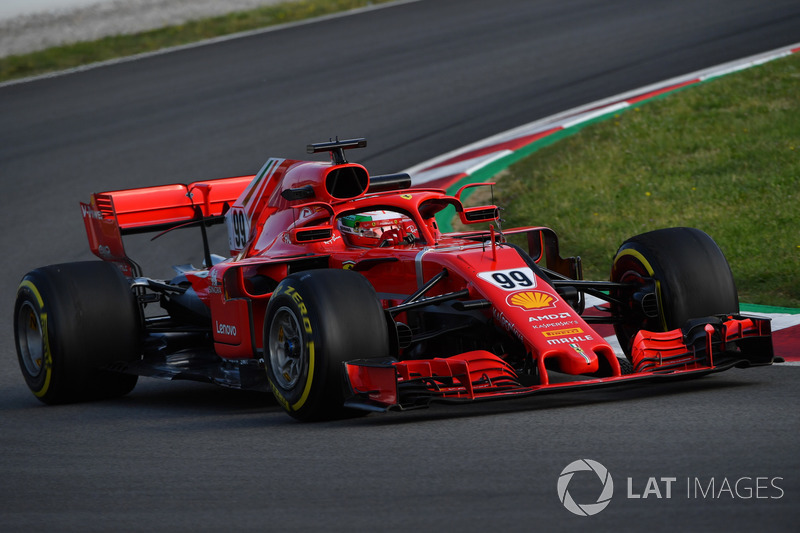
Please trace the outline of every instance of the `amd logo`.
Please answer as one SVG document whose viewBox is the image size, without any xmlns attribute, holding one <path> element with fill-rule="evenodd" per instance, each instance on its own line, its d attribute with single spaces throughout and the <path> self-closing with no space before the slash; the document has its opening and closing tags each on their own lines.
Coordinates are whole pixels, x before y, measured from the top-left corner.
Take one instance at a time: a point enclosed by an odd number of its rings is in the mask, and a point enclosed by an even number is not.
<svg viewBox="0 0 800 533">
<path fill-rule="evenodd" d="M 529 323 L 532 322 L 539 322 L 549 320 L 556 320 L 570 318 L 570 313 L 563 312 L 556 314 L 549 314 L 538 316 L 533 316 L 528 319 Z"/>
</svg>

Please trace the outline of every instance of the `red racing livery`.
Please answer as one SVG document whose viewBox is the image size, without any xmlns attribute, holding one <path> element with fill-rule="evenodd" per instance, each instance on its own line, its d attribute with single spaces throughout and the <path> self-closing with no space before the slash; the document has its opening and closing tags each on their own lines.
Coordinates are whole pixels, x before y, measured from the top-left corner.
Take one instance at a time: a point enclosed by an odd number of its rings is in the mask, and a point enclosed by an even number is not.
<svg viewBox="0 0 800 533">
<path fill-rule="evenodd" d="M 345 150 L 367 145 L 363 138 L 309 145 L 308 153 L 331 152 L 331 162 L 270 159 L 256 175 L 93 194 L 81 208 L 92 252 L 102 260 L 35 268 L 22 279 L 15 307 L 15 335 L 21 371 L 34 394 L 48 404 L 119 396 L 133 390 L 138 376 L 200 380 L 243 389 L 270 390 L 287 413 L 301 420 L 332 418 L 363 412 L 424 407 L 434 401 L 459 402 L 527 396 L 542 392 L 695 376 L 735 367 L 770 364 L 773 358 L 769 320 L 739 313 L 738 297 L 729 266 L 714 240 L 697 228 L 669 228 L 631 237 L 618 249 L 608 281 L 583 281 L 580 257 L 561 258 L 556 234 L 546 227 L 502 228 L 497 205 L 465 207 L 460 197 L 470 184 L 451 196 L 438 189 L 412 188 L 408 174 L 370 176 L 365 167 L 346 161 Z M 123 235 L 198 227 L 203 241 L 203 267 L 175 267 L 179 274 L 169 281 L 147 277 L 125 251 Z M 207 227 L 226 224 L 230 251 L 226 258 L 210 253 Z M 436 215 L 457 217 L 470 231 L 441 233 Z M 596 329 L 598 324 L 612 324 L 622 353 L 618 354 Z M 586 295 L 605 302 L 586 313 Z"/>
</svg>

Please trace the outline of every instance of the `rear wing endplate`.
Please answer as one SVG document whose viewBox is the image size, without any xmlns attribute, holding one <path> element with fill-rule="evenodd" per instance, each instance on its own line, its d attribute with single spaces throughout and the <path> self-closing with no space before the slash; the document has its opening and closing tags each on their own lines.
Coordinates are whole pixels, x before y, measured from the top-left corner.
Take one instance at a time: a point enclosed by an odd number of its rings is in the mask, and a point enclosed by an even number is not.
<svg viewBox="0 0 800 533">
<path fill-rule="evenodd" d="M 134 277 L 138 268 L 126 255 L 122 241 L 122 235 L 139 233 L 162 232 L 195 222 L 207 224 L 214 220 L 221 222 L 221 218 L 255 176 L 236 177 L 194 182 L 188 185 L 176 184 L 105 192 L 92 194 L 89 204 L 80 203 L 91 251 L 100 258 L 117 264 L 128 277 Z"/>
</svg>

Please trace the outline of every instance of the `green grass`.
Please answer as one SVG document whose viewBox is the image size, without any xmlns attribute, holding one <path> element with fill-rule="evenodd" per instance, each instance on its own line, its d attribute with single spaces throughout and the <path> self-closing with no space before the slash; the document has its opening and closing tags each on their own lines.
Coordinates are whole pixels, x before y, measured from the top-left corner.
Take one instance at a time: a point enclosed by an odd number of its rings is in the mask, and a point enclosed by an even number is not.
<svg viewBox="0 0 800 533">
<path fill-rule="evenodd" d="M 62 70 L 96 62 L 153 51 L 169 47 L 187 44 L 210 38 L 301 20 L 386 2 L 391 0 L 299 0 L 268 6 L 253 10 L 189 22 L 176 26 L 162 28 L 130 35 L 107 37 L 96 41 L 75 43 L 26 54 L 16 55 L 0 58 L 0 81 L 4 81 Z"/>
<path fill-rule="evenodd" d="M 800 308 L 800 54 L 703 83 L 645 104 L 588 127 L 536 152 L 512 166 L 497 185 L 498 203 L 505 207 L 506 228 L 521 225 L 546 225 L 558 231 L 563 255 L 582 255 L 586 279 L 607 279 L 614 253 L 623 240 L 638 233 L 669 226 L 694 226 L 707 232 L 717 241 L 730 262 L 743 302 Z"/>
</svg>

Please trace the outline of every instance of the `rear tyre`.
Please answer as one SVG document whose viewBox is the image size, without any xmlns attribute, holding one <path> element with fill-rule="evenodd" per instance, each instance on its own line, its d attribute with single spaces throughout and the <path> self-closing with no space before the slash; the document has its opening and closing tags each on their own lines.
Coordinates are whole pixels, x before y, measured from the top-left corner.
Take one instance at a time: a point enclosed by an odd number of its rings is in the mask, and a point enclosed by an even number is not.
<svg viewBox="0 0 800 533">
<path fill-rule="evenodd" d="M 28 386 L 37 398 L 48 404 L 59 404 L 121 396 L 131 391 L 137 382 L 137 376 L 118 373 L 101 369 L 115 362 L 135 360 L 140 354 L 139 346 L 141 341 L 139 310 L 128 283 L 117 267 L 110 263 L 91 261 L 47 266 L 30 271 L 22 280 L 18 289 L 14 314 L 14 329 L 19 365 Z"/>
<path fill-rule="evenodd" d="M 356 359 L 384 358 L 389 356 L 388 328 L 383 309 L 371 284 L 360 274 L 344 270 L 323 270 L 308 271 L 290 275 L 279 284 L 269 302 L 264 324 L 264 346 L 267 376 L 273 393 L 286 412 L 297 419 L 306 421 L 352 416 L 363 412 L 343 408 L 345 387 L 343 362 Z"/>
<path fill-rule="evenodd" d="M 625 322 L 615 325 L 616 335 L 626 355 L 630 357 L 632 341 L 639 330 L 662 332 L 682 327 L 689 319 L 724 314 L 734 314 L 739 312 L 738 295 L 730 268 L 721 250 L 709 235 L 695 228 L 678 227 L 658 230 L 642 234 L 626 240 L 619 249 L 614 260 L 611 273 L 611 281 L 632 283 L 637 286 L 633 290 L 612 291 L 612 296 L 624 303 L 614 310 L 625 317 Z M 648 280 L 655 281 L 655 300 L 645 305 L 636 293 L 647 285 Z"/>
</svg>

